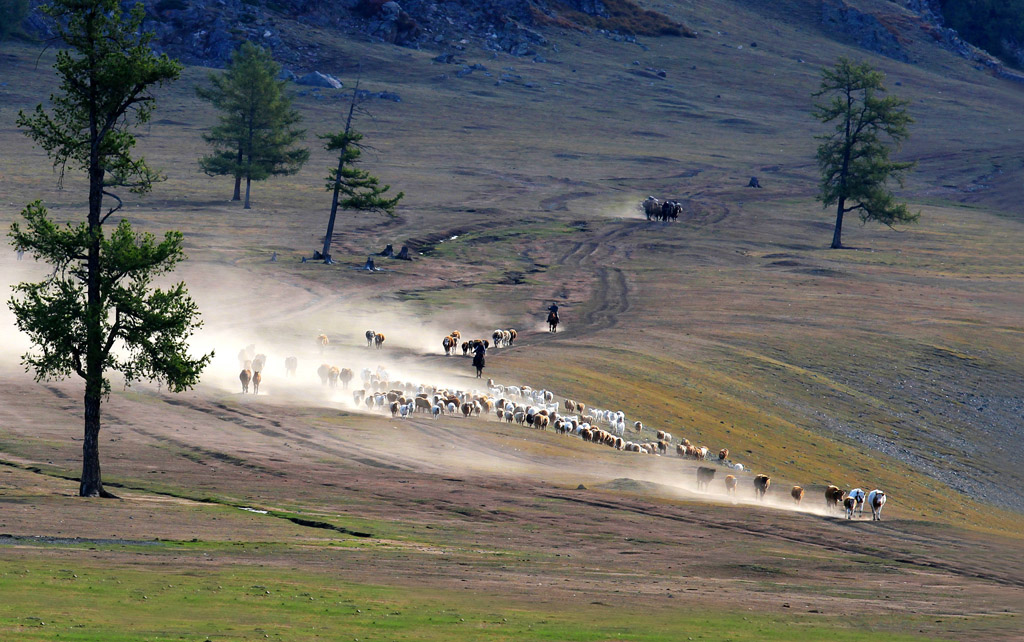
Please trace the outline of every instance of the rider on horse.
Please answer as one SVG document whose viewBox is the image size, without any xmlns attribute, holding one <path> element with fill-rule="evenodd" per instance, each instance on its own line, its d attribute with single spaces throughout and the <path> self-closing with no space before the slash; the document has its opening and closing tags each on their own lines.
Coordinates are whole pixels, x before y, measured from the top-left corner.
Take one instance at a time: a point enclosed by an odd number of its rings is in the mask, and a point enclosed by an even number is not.
<svg viewBox="0 0 1024 642">
<path fill-rule="evenodd" d="M 554 332 L 556 327 L 559 322 L 558 311 L 558 305 L 553 302 L 551 306 L 548 309 L 549 314 L 547 318 L 547 323 L 548 321 L 550 327 L 550 331 Z"/>
</svg>

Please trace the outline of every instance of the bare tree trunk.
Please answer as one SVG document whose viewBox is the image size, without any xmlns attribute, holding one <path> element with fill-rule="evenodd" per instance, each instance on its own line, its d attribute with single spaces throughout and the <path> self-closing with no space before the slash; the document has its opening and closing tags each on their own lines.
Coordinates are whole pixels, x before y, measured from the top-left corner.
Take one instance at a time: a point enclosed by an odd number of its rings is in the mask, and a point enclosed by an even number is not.
<svg viewBox="0 0 1024 642">
<path fill-rule="evenodd" d="M 339 151 L 339 162 L 335 179 L 332 201 L 332 206 L 322 252 L 323 259 L 326 264 L 331 264 L 330 252 L 338 205 L 338 199 L 342 178 L 342 173 L 347 145 L 344 145 Z M 359 81 L 357 80 L 353 93 L 346 122 L 345 130 L 345 134 L 350 133 L 356 99 L 358 93 Z"/>
<path fill-rule="evenodd" d="M 100 407 L 101 395 L 89 389 L 95 387 L 87 384 L 85 398 L 85 427 L 83 445 L 83 461 L 79 496 L 86 497 L 96 497 L 103 496 L 104 492 L 101 479 L 98 438 L 101 424 L 100 419 Z"/>
<path fill-rule="evenodd" d="M 331 210 L 327 232 L 324 241 L 322 254 L 324 262 L 328 264 L 332 263 L 330 252 L 334 228 L 338 206 L 338 198 L 342 176 L 341 176 L 344 160 L 344 148 L 340 154 L 339 163 L 333 193 Z"/>
<path fill-rule="evenodd" d="M 245 201 L 244 205 L 244 209 L 251 209 L 250 202 L 250 198 L 251 180 L 248 176 L 246 179 Z"/>
<path fill-rule="evenodd" d="M 240 174 L 235 176 L 234 190 L 233 194 L 232 201 L 240 201 L 240 192 L 241 178 Z M 240 144 L 237 156 L 237 163 L 240 167 L 243 159 L 243 152 Z"/>
<path fill-rule="evenodd" d="M 831 248 L 832 249 L 840 249 L 843 247 L 841 241 L 841 236 L 845 205 L 845 198 L 840 198 L 838 202 L 836 220 Z"/>
</svg>

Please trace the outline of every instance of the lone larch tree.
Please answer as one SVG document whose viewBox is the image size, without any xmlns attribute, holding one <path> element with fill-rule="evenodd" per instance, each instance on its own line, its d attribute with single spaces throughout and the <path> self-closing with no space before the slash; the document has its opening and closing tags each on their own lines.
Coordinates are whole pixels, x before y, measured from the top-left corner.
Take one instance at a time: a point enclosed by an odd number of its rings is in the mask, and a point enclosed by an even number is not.
<svg viewBox="0 0 1024 642">
<path fill-rule="evenodd" d="M 210 86 L 197 89 L 198 95 L 212 104 L 221 114 L 219 121 L 203 138 L 213 147 L 213 153 L 200 159 L 200 166 L 208 175 L 229 175 L 235 178 L 233 200 L 240 200 L 240 185 L 244 178 L 246 186 L 244 208 L 250 209 L 251 181 L 261 181 L 275 175 L 295 174 L 309 158 L 309 150 L 295 145 L 305 136 L 305 131 L 296 127 L 302 118 L 292 106 L 292 99 L 286 89 L 286 81 L 279 79 L 280 68 L 267 50 L 246 41 L 232 56 L 224 74 L 209 74 Z"/>
<path fill-rule="evenodd" d="M 368 171 L 356 167 L 364 148 L 362 134 L 353 129 L 353 119 L 358 103 L 359 92 L 357 83 L 354 89 L 344 129 L 338 132 L 319 136 L 325 143 L 325 150 L 338 152 L 338 168 L 332 168 L 327 178 L 326 189 L 332 192 L 332 202 L 328 225 L 321 254 L 324 262 L 330 264 L 332 261 L 330 253 L 336 218 L 339 207 L 357 211 L 375 211 L 393 214 L 398 202 L 405 196 L 403 191 L 390 198 L 385 195 L 390 189 L 390 185 L 381 185 L 378 178 L 371 175 Z"/>
<path fill-rule="evenodd" d="M 823 100 L 814 104 L 813 116 L 824 123 L 835 123 L 833 132 L 815 137 L 821 142 L 816 153 L 821 175 L 819 198 L 825 208 L 836 204 L 836 220 L 831 248 L 842 248 L 841 233 L 845 214 L 857 210 L 863 222 L 874 220 L 890 226 L 917 221 L 919 214 L 910 211 L 905 203 L 898 203 L 887 184 L 892 179 L 902 185 L 906 174 L 915 163 L 892 161 L 889 156 L 892 149 L 898 149 L 909 134 L 908 125 L 913 122 L 905 108 L 909 102 L 895 97 L 884 97 L 883 74 L 866 63 L 856 63 L 842 57 L 834 67 L 823 70 L 820 89 L 811 95 Z"/>
<path fill-rule="evenodd" d="M 123 218 L 108 237 L 103 225 L 122 208 L 122 200 L 113 190 L 120 187 L 142 195 L 161 177 L 133 152 L 136 140 L 132 128 L 148 121 L 154 107 L 152 90 L 179 77 L 181 66 L 165 55 L 157 56 L 148 45 L 152 36 L 141 31 L 144 14 L 141 3 L 125 14 L 118 0 L 53 0 L 44 8 L 68 48 L 59 52 L 54 66 L 61 83 L 48 111 L 40 104 L 32 113 L 19 113 L 18 124 L 51 158 L 62 179 L 67 170 L 84 172 L 88 180 L 88 210 L 84 222 L 56 225 L 40 201 L 30 203 L 22 212 L 24 220 L 11 225 L 10 236 L 14 247 L 52 265 L 52 273 L 41 282 L 18 284 L 9 302 L 19 329 L 29 335 L 34 347 L 22 358 L 27 368 L 34 369 L 37 380 L 62 379 L 74 373 L 84 379 L 84 441 L 79 495 L 109 497 L 102 484 L 99 454 L 102 400 L 110 393 L 109 371 L 119 371 L 127 384 L 140 379 L 158 380 L 176 392 L 193 386 L 212 355 L 190 357 L 186 341 L 201 324 L 196 307 L 181 282 L 166 289 L 153 288 L 153 278 L 167 273 L 184 258 L 181 232 L 169 231 L 159 243 L 151 234 L 137 234 Z"/>
</svg>

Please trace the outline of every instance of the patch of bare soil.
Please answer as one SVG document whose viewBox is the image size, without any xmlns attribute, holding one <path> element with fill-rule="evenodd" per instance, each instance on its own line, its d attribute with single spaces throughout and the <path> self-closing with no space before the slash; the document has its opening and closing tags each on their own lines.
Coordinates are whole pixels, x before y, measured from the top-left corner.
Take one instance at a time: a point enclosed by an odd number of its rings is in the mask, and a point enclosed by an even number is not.
<svg viewBox="0 0 1024 642">
<path fill-rule="evenodd" d="M 749 475 L 742 477 L 739 503 L 716 493 L 697 493 L 692 486 L 694 466 L 670 457 L 630 456 L 566 437 L 483 419 L 397 419 L 352 415 L 264 398 L 226 396 L 211 390 L 167 398 L 155 392 L 112 399 L 107 412 L 106 470 L 122 501 L 74 499 L 75 482 L 55 477 L 75 470 L 75 408 L 63 399 L 71 387 L 15 382 L 0 416 L 8 427 L 5 450 L 19 450 L 21 460 L 0 467 L 0 546 L 11 555 L 54 555 L 84 545 L 104 549 L 95 554 L 123 560 L 163 554 L 157 544 L 131 550 L 119 547 L 155 540 L 272 541 L 284 544 L 270 553 L 228 552 L 207 563 L 324 568 L 354 581 L 492 592 L 528 600 L 549 599 L 613 602 L 630 606 L 688 604 L 742 610 L 913 617 L 927 633 L 986 639 L 1013 639 L 1004 627 L 1024 599 L 1024 563 L 1016 553 L 1021 542 L 918 521 L 893 506 L 883 522 L 824 515 L 815 493 L 798 511 L 782 483 L 765 506 L 750 498 Z M 351 538 L 330 526 L 368 533 L 374 546 L 343 550 L 309 544 Z M 931 620 L 958 613 L 955 632 Z M 192 563 L 192 554 L 175 551 L 179 563 Z"/>
</svg>

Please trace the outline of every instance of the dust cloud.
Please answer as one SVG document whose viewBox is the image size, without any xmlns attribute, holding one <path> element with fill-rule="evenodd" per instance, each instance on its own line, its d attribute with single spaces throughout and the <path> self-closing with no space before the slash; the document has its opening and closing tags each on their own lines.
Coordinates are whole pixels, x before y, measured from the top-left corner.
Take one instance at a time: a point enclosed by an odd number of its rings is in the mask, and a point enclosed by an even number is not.
<svg viewBox="0 0 1024 642">
<path fill-rule="evenodd" d="M 825 515 L 824 502 L 809 497 L 798 507 L 788 495 L 789 486 L 775 488 L 764 501 L 755 500 L 750 471 L 740 474 L 737 496 L 726 494 L 723 479 L 733 471 L 721 466 L 707 491 L 696 489 L 696 463 L 675 457 L 613 451 L 596 445 L 594 456 L 568 457 L 559 448 L 545 449 L 539 438 L 535 449 L 497 444 L 482 422 L 497 423 L 494 415 L 465 419 L 446 418 L 436 421 L 421 415 L 402 420 L 355 403 L 352 391 L 363 388 L 362 371 L 385 372 L 393 387 L 400 382 L 440 389 L 486 392 L 486 380 L 475 379 L 469 360 L 457 348 L 455 356 L 445 357 L 440 340 L 453 330 L 460 330 L 463 339 L 490 338 L 494 329 L 514 326 L 483 309 L 464 308 L 455 314 L 421 315 L 406 304 L 392 300 L 363 300 L 300 280 L 255 278 L 237 266 L 191 263 L 171 276 L 185 281 L 203 316 L 203 327 L 189 340 L 193 355 L 215 353 L 198 387 L 217 394 L 241 395 L 240 372 L 246 360 L 259 353 L 266 356 L 259 396 L 274 404 L 312 407 L 375 415 L 386 421 L 420 426 L 428 437 L 421 442 L 392 439 L 385 454 L 427 467 L 443 466 L 452 471 L 529 476 L 574 488 L 579 482 L 594 488 L 680 500 L 763 507 Z M 7 305 L 0 307 L 0 369 L 20 368 L 20 356 L 31 348 L 28 338 L 17 330 Z M 43 279 L 47 267 L 26 257 L 19 262 L 13 252 L 0 256 L 0 286 L 6 302 L 15 283 Z M 322 363 L 355 372 L 349 388 L 324 386 L 316 370 Z M 522 444 L 529 443 L 532 429 L 504 423 L 499 431 L 511 431 Z M 385 334 L 382 350 L 366 344 L 366 330 Z M 477 428 L 458 432 L 464 438 L 450 438 L 451 423 Z M 294 356 L 299 363 L 294 377 L 287 373 L 284 360 Z M 521 329 L 547 332 L 546 323 L 532 324 Z M 547 435 L 544 439 L 579 440 L 572 436 Z M 330 342 L 321 348 L 316 337 L 326 335 Z M 447 431 L 441 441 L 431 431 Z M 522 386 L 526 381 L 498 382 Z M 157 388 L 154 384 L 142 383 L 136 387 Z"/>
</svg>

